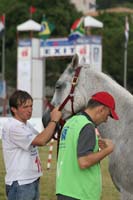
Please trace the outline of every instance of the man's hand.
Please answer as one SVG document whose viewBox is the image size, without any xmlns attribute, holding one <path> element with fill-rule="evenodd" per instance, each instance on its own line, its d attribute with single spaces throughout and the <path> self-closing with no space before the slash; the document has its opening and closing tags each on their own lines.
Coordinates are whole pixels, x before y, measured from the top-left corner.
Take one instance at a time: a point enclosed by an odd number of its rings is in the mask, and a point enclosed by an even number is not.
<svg viewBox="0 0 133 200">
<path fill-rule="evenodd" d="M 54 108 L 50 114 L 51 117 L 51 121 L 56 121 L 57 122 L 61 119 L 62 115 L 62 112 L 58 110 L 58 107 Z"/>
<path fill-rule="evenodd" d="M 99 148 L 102 150 L 106 148 L 107 148 L 111 151 L 109 152 L 112 152 L 114 148 L 114 143 L 113 145 L 112 140 L 108 139 L 105 139 L 99 138 L 99 143 L 98 141 L 99 145 Z"/>
</svg>

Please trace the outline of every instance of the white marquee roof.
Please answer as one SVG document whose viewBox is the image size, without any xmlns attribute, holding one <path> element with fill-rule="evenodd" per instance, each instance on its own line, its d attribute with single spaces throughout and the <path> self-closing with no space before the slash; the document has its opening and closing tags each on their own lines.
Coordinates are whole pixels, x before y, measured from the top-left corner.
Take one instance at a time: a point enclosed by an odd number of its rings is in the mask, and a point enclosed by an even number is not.
<svg viewBox="0 0 133 200">
<path fill-rule="evenodd" d="M 17 26 L 17 31 L 40 31 L 41 29 L 41 24 L 40 24 L 36 22 L 31 19 L 30 19 L 25 22 Z"/>
<path fill-rule="evenodd" d="M 85 18 L 84 16 L 84 26 L 86 27 L 90 27 L 103 28 L 103 23 L 98 20 L 97 20 L 94 18 L 90 16 L 86 16 Z"/>
</svg>

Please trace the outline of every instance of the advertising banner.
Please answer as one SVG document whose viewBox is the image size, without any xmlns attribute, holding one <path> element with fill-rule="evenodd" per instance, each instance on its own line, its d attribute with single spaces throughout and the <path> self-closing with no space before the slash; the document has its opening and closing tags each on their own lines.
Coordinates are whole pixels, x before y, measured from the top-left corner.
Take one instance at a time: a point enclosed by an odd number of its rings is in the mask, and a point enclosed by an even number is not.
<svg viewBox="0 0 133 200">
<path fill-rule="evenodd" d="M 31 42 L 31 40 L 20 40 L 18 44 L 18 58 L 17 75 L 17 88 L 20 89 L 25 90 L 30 93 L 31 93 L 31 45 L 32 47 Z"/>
<path fill-rule="evenodd" d="M 74 53 L 74 43 L 73 41 L 69 41 L 68 38 L 60 38 L 56 39 L 49 39 L 45 41 L 46 40 L 41 40 L 40 47 L 40 55 L 43 57 L 51 57 L 56 56 L 54 57 L 61 56 L 70 56 L 74 55 L 75 51 Z"/>
<path fill-rule="evenodd" d="M 101 37 L 99 36 L 83 36 L 75 40 L 69 40 L 69 38 L 62 38 L 54 39 L 40 40 L 40 56 L 43 57 L 47 58 L 48 57 L 55 57 L 68 56 L 72 56 L 76 53 L 78 54 L 79 58 L 79 63 L 82 64 L 87 64 L 91 66 L 89 67 L 94 67 L 94 70 L 96 67 L 96 70 L 101 71 L 102 61 L 102 44 Z"/>
</svg>

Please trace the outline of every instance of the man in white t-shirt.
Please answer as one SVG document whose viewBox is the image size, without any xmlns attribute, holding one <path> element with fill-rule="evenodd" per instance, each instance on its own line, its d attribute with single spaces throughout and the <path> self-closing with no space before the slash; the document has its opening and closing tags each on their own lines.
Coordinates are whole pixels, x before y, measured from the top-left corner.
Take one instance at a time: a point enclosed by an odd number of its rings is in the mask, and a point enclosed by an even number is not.
<svg viewBox="0 0 133 200">
<path fill-rule="evenodd" d="M 51 120 L 46 128 L 40 133 L 35 130 L 27 120 L 31 119 L 32 112 L 33 100 L 31 96 L 26 91 L 18 90 L 10 96 L 9 102 L 11 113 L 13 117 L 7 120 L 7 121 L 4 125 L 2 133 L 2 143 L 4 160 L 6 171 L 5 181 L 6 187 L 6 193 L 8 200 L 39 200 L 39 179 L 41 175 L 42 177 L 42 172 L 40 160 L 38 152 L 37 146 L 44 146 L 52 137 L 56 127 L 57 122 L 59 121 L 62 115 L 60 111 L 56 107 L 51 113 Z"/>
</svg>

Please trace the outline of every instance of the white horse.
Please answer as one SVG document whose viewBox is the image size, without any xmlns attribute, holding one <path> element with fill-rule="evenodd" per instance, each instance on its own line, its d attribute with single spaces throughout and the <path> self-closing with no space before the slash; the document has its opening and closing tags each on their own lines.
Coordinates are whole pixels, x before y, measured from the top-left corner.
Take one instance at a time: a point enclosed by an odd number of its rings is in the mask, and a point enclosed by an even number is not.
<svg viewBox="0 0 133 200">
<path fill-rule="evenodd" d="M 109 157 L 109 171 L 112 178 L 113 182 L 116 187 L 120 192 L 121 196 L 121 200 L 133 200 L 133 156 L 132 158 L 133 152 L 133 97 L 127 90 L 122 87 L 110 77 L 103 73 L 92 70 L 88 66 L 84 65 L 81 69 L 79 76 L 77 85 L 76 85 L 73 98 L 74 98 L 73 106 L 75 112 L 77 112 L 87 105 L 89 98 L 95 93 L 99 91 L 107 91 L 113 95 L 116 101 L 116 110 L 119 116 L 120 120 L 116 121 L 111 118 L 108 121 L 108 122 L 99 126 L 99 130 L 102 136 L 103 137 L 107 137 L 113 140 L 113 142 L 115 145 L 115 149 L 113 153 Z M 78 56 L 73 56 L 72 63 L 68 65 L 68 66 L 57 82 L 55 88 L 55 92 L 51 102 L 55 106 L 60 105 L 64 101 L 68 95 L 72 86 L 72 78 L 78 65 Z M 62 109 L 63 114 L 63 118 L 66 119 L 72 114 L 71 107 L 71 103 L 70 99 L 64 106 L 63 111 Z M 49 119 L 47 118 L 48 110 L 45 111 L 43 118 L 43 123 L 46 125 Z"/>
</svg>

